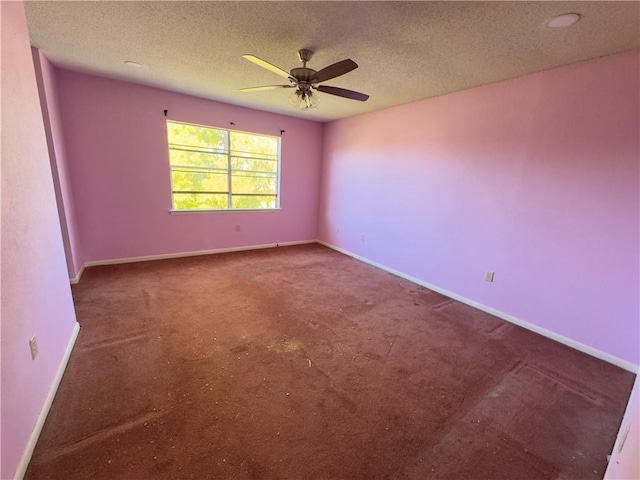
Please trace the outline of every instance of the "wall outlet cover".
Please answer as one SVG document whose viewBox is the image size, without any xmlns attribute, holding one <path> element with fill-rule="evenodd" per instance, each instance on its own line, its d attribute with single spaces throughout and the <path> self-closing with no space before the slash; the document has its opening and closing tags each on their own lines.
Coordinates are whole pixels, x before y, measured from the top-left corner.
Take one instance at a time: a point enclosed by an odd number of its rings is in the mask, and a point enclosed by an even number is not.
<svg viewBox="0 0 640 480">
<path fill-rule="evenodd" d="M 32 359 L 35 360 L 38 354 L 38 350 L 37 339 L 35 335 L 29 339 L 29 343 Z"/>
</svg>

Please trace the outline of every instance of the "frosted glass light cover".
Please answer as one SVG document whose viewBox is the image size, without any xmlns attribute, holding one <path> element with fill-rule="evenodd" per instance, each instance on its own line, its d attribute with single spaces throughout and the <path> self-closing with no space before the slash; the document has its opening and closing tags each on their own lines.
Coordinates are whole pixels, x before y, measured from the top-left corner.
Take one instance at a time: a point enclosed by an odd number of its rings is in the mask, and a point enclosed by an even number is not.
<svg viewBox="0 0 640 480">
<path fill-rule="evenodd" d="M 552 29 L 557 29 L 566 28 L 576 23 L 580 18 L 580 14 L 570 13 L 566 13 L 552 18 L 545 23 L 545 27 Z"/>
</svg>

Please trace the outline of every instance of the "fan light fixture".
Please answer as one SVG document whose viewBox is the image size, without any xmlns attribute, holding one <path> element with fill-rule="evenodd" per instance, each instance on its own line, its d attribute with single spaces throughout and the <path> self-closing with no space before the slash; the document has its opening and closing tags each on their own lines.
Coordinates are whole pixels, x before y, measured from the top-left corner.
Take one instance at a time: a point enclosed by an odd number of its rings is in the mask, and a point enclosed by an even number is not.
<svg viewBox="0 0 640 480">
<path fill-rule="evenodd" d="M 290 103 L 292 106 L 301 110 L 307 110 L 316 108 L 320 102 L 320 100 L 313 90 L 309 87 L 308 89 L 302 89 L 294 91 L 289 98 Z"/>
</svg>

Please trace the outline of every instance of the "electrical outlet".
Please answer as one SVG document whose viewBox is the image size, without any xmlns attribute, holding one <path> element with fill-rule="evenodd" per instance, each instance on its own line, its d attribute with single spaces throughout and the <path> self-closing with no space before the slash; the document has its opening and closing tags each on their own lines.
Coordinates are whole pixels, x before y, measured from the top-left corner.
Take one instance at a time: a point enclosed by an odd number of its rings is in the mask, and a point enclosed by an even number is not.
<svg viewBox="0 0 640 480">
<path fill-rule="evenodd" d="M 488 282 L 492 283 L 494 280 L 494 273 L 493 271 L 489 271 L 487 270 L 485 274 L 485 281 Z"/>
<path fill-rule="evenodd" d="M 361 236 L 361 242 L 365 242 L 365 236 L 363 233 Z"/>
<path fill-rule="evenodd" d="M 235 231 L 238 232 L 240 231 L 240 225 L 235 225 Z"/>
<path fill-rule="evenodd" d="M 340 231 L 340 227 L 336 227 L 336 233 L 339 233 Z"/>
<path fill-rule="evenodd" d="M 35 335 L 30 338 L 29 343 L 32 359 L 35 360 L 38 354 L 38 350 L 37 339 Z"/>
</svg>

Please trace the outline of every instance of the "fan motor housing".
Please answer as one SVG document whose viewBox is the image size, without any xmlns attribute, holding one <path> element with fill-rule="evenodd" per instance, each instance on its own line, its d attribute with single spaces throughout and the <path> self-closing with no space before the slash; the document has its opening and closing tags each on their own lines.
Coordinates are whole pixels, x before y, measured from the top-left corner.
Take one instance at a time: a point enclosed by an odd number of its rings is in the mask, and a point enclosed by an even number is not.
<svg viewBox="0 0 640 480">
<path fill-rule="evenodd" d="M 308 68 L 301 67 L 299 68 L 295 68 L 290 71 L 290 75 L 295 78 L 299 81 L 309 82 L 311 78 L 316 72 L 315 70 Z"/>
</svg>

